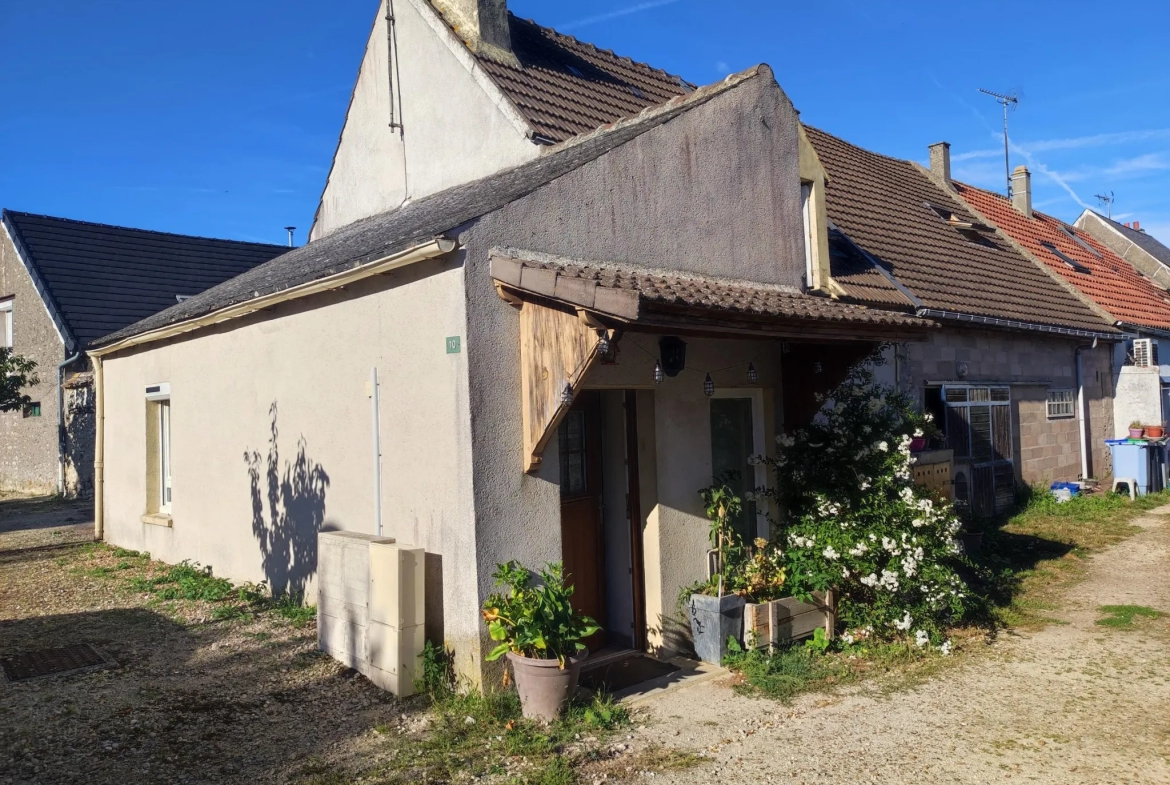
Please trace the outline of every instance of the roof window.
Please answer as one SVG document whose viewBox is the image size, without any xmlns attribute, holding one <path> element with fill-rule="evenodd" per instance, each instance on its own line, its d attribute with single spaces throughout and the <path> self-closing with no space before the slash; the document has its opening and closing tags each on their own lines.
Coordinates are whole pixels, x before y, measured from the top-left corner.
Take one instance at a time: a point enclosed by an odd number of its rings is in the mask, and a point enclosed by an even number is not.
<svg viewBox="0 0 1170 785">
<path fill-rule="evenodd" d="M 947 208 L 927 202 L 926 206 L 949 226 L 957 230 L 967 241 L 982 245 L 993 245 L 985 234 L 992 232 L 992 227 L 985 224 L 970 220 L 966 217 L 954 212 Z"/>
<path fill-rule="evenodd" d="M 1061 224 L 1058 228 L 1067 236 L 1087 251 L 1092 254 L 1097 258 L 1103 258 L 1101 254 L 1094 248 L 1078 235 L 1076 231 Z"/>
<path fill-rule="evenodd" d="M 574 66 L 570 64 L 566 64 L 567 70 L 574 75 L 583 78 L 584 76 L 583 72 Z"/>
<path fill-rule="evenodd" d="M 1041 245 L 1075 271 L 1085 274 L 1091 274 L 1091 270 L 1084 265 L 1068 256 L 1055 247 L 1052 243 L 1042 241 Z"/>
</svg>

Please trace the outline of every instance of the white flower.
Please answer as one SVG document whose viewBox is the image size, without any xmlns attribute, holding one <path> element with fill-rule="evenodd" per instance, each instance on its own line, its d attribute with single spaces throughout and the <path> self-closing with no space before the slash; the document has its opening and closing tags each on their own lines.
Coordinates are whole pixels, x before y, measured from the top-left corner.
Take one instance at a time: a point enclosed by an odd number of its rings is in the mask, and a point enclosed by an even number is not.
<svg viewBox="0 0 1170 785">
<path fill-rule="evenodd" d="M 867 545 L 863 542 L 858 542 L 853 548 L 849 550 L 849 554 L 857 557 L 864 555 L 869 549 Z"/>
<path fill-rule="evenodd" d="M 743 500 L 746 502 L 754 502 L 756 499 L 756 493 L 748 491 L 744 493 Z"/>
<path fill-rule="evenodd" d="M 795 440 L 791 437 L 782 433 L 776 436 L 776 442 L 779 446 L 787 448 L 791 447 L 795 444 Z"/>
<path fill-rule="evenodd" d="M 867 479 L 863 479 L 859 486 L 860 490 L 868 490 L 871 486 L 871 482 Z"/>
<path fill-rule="evenodd" d="M 896 542 L 887 537 L 883 536 L 882 539 L 882 545 L 883 549 L 889 552 L 894 553 L 899 549 Z"/>
<path fill-rule="evenodd" d="M 844 567 L 843 566 L 842 571 L 843 578 L 847 579 L 850 577 L 850 573 L 848 569 L 849 568 Z"/>
<path fill-rule="evenodd" d="M 922 438 L 924 435 L 923 429 L 919 428 L 915 430 L 913 434 L 914 438 Z"/>
<path fill-rule="evenodd" d="M 899 493 L 899 494 L 905 504 L 911 505 L 914 501 L 914 492 L 912 488 L 908 487 L 903 487 Z"/>
<path fill-rule="evenodd" d="M 918 647 L 922 647 L 928 644 L 930 639 L 929 634 L 924 630 L 920 629 L 915 632 L 915 642 Z"/>
<path fill-rule="evenodd" d="M 882 587 L 892 592 L 897 590 L 899 586 L 898 577 L 898 573 L 887 570 L 883 570 L 881 579 L 879 582 Z M 907 618 L 909 618 L 909 614 L 907 612 Z M 904 629 L 908 629 L 908 626 Z"/>
<path fill-rule="evenodd" d="M 882 441 L 877 444 L 877 449 L 882 452 L 888 452 L 889 447 L 887 441 Z"/>
<path fill-rule="evenodd" d="M 854 637 L 848 630 L 841 635 L 841 639 L 848 645 L 852 645 L 855 641 Z"/>
<path fill-rule="evenodd" d="M 926 524 L 925 520 L 920 518 L 916 518 L 911 521 L 912 526 L 916 528 L 920 528 Z"/>
<path fill-rule="evenodd" d="M 839 555 L 832 546 L 827 546 L 823 551 L 823 556 L 827 559 L 831 561 L 836 560 L 839 556 Z"/>
<path fill-rule="evenodd" d="M 902 620 L 894 622 L 894 627 L 903 631 L 908 631 L 912 625 L 913 621 L 909 611 L 905 611 L 904 616 Z"/>
<path fill-rule="evenodd" d="M 913 577 L 919 562 L 912 556 L 909 555 L 904 557 L 901 563 L 903 568 L 903 571 L 907 577 Z"/>
<path fill-rule="evenodd" d="M 952 648 L 952 643 L 949 639 L 939 646 L 939 650 L 943 656 L 949 656 Z"/>
<path fill-rule="evenodd" d="M 926 412 L 924 415 L 924 420 L 928 423 L 933 422 L 934 418 L 932 414 L 930 412 Z"/>
<path fill-rule="evenodd" d="M 864 585 L 871 587 L 877 586 L 879 580 L 875 573 L 872 573 L 860 579 L 860 582 Z"/>
</svg>

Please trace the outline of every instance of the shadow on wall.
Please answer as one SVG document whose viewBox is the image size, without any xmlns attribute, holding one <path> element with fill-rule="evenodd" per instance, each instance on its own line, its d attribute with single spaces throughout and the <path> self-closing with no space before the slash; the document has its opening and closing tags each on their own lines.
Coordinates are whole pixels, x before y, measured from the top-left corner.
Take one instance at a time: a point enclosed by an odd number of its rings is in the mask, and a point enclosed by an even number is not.
<svg viewBox="0 0 1170 785">
<path fill-rule="evenodd" d="M 264 575 L 274 596 L 286 594 L 303 597 L 308 579 L 317 571 L 317 536 L 323 525 L 325 513 L 325 498 L 330 479 L 324 468 L 308 458 L 304 436 L 298 440 L 295 459 L 281 465 L 278 441 L 278 404 L 274 400 L 270 407 L 270 435 L 266 459 L 258 450 L 243 452 L 250 479 L 252 503 L 252 531 L 260 546 Z"/>
</svg>

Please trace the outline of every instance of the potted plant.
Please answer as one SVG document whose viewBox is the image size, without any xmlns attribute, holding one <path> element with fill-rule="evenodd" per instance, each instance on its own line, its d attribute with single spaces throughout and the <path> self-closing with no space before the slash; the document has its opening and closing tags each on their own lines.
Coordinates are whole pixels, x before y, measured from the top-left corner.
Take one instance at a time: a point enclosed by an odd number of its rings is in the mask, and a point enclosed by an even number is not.
<svg viewBox="0 0 1170 785">
<path fill-rule="evenodd" d="M 1136 420 L 1131 422 L 1128 429 L 1129 439 L 1138 439 L 1142 438 L 1144 430 L 1142 423 Z"/>
<path fill-rule="evenodd" d="M 727 652 L 727 642 L 729 638 L 741 639 L 745 598 L 732 591 L 731 579 L 742 553 L 742 546 L 730 522 L 742 511 L 742 502 L 727 483 L 728 477 L 717 478 L 715 484 L 700 491 L 711 526 L 710 533 L 712 548 L 708 552 L 708 581 L 696 586 L 691 594 L 688 608 L 696 654 L 703 661 L 720 664 Z"/>
<path fill-rule="evenodd" d="M 1144 427 L 1145 435 L 1149 438 L 1162 438 L 1165 434 L 1165 430 L 1163 425 L 1148 425 Z"/>
<path fill-rule="evenodd" d="M 505 590 L 493 593 L 485 601 L 482 612 L 492 640 L 499 644 L 486 656 L 489 662 L 506 655 L 511 665 L 524 716 L 549 722 L 558 718 L 577 689 L 581 662 L 589 655 L 583 640 L 601 630 L 594 620 L 573 610 L 570 600 L 574 587 L 565 585 L 562 564 L 549 564 L 539 572 L 539 585 L 534 585 L 532 572 L 517 562 L 511 561 L 498 566 L 493 576 L 496 586 Z"/>
</svg>

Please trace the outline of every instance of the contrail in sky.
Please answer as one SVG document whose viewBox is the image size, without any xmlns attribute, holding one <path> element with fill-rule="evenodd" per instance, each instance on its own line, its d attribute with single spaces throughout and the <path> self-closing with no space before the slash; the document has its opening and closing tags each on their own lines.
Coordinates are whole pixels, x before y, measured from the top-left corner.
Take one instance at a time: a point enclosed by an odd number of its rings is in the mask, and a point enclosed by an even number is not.
<svg viewBox="0 0 1170 785">
<path fill-rule="evenodd" d="M 652 0 L 644 2 L 621 9 L 610 12 L 576 20 L 555 26 L 560 30 L 570 30 L 607 21 L 636 13 L 676 3 L 681 0 Z"/>
</svg>

